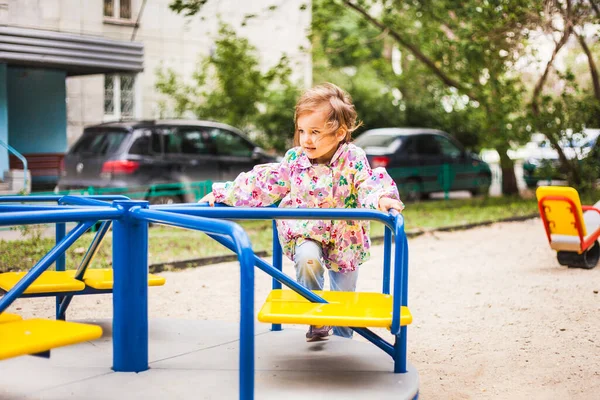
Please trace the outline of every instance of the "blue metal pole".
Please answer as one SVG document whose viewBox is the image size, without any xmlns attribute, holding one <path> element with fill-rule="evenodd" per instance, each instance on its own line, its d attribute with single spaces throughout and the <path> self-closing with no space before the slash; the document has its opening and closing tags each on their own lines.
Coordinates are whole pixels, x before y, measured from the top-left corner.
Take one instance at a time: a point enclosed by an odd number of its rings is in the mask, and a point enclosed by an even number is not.
<svg viewBox="0 0 600 400">
<path fill-rule="evenodd" d="M 252 250 L 251 244 L 245 231 L 238 225 L 231 222 L 191 216 L 184 217 L 173 213 L 162 212 L 154 210 L 145 210 L 138 207 L 131 211 L 131 217 L 146 222 L 152 222 L 167 223 L 172 225 L 186 228 L 202 230 L 214 236 L 219 235 L 227 236 L 231 239 L 228 243 L 232 244 L 240 262 L 240 294 L 240 370 L 239 374 L 240 400 L 250 400 L 254 398 L 254 270 L 253 266 L 256 258 Z M 117 227 L 117 222 L 115 222 L 115 232 Z M 114 240 L 118 241 L 115 233 Z M 115 248 L 112 253 L 117 253 Z"/>
<path fill-rule="evenodd" d="M 394 352 L 394 373 L 406 373 L 407 343 L 407 330 L 406 326 L 400 326 L 401 316 L 401 307 L 407 305 L 408 267 L 408 243 L 404 231 L 404 225 L 400 220 L 401 216 L 397 216 L 395 233 L 396 237 L 394 280 L 393 313 L 391 332 L 395 335 Z"/>
<path fill-rule="evenodd" d="M 240 391 L 240 400 L 250 400 L 254 399 L 254 373 L 255 369 L 254 360 L 254 258 L 254 254 L 250 247 L 243 249 L 239 257 L 241 269 L 240 290 L 241 294 L 240 305 L 240 369 L 239 373 Z"/>
<path fill-rule="evenodd" d="M 402 297 L 401 302 L 402 306 L 407 306 L 408 292 L 408 244 L 406 236 L 402 237 L 402 245 L 404 248 L 403 256 L 402 283 L 403 288 L 402 291 Z M 399 352 L 400 352 L 398 361 L 399 365 L 399 372 L 403 373 L 407 371 L 406 364 L 407 366 L 407 326 L 402 326 L 400 330 L 399 344 L 400 346 Z"/>
<path fill-rule="evenodd" d="M 76 272 L 74 278 L 78 280 L 82 280 L 89 265 L 96 254 L 106 234 L 110 228 L 112 221 L 108 220 L 103 222 L 93 239 Z M 60 305 L 57 301 L 57 319 L 65 320 L 66 312 L 72 300 L 73 294 L 69 295 L 57 297 L 57 299 L 61 298 Z"/>
<path fill-rule="evenodd" d="M 66 235 L 66 223 L 57 223 L 55 226 L 55 243 L 58 244 Z M 57 259 L 55 265 L 55 271 L 65 271 L 66 265 L 65 255 L 63 252 Z M 65 320 L 65 316 L 63 313 L 61 318 L 60 309 L 60 305 L 63 300 L 64 296 L 56 296 L 55 307 L 56 319 L 60 319 Z"/>
<path fill-rule="evenodd" d="M 279 240 L 277 227 L 275 219 L 272 222 L 273 233 L 272 254 L 273 267 L 278 270 L 282 272 L 282 249 Z M 273 277 L 272 282 L 272 287 L 275 291 L 275 289 L 281 289 L 282 287 L 281 283 Z M 282 329 L 281 324 L 272 324 L 271 331 L 281 331 Z"/>
<path fill-rule="evenodd" d="M 327 301 L 301 285 L 291 278 L 275 268 L 257 256 L 254 256 L 254 262 L 257 267 L 288 287 L 311 302 L 320 303 L 327 303 Z M 368 329 L 364 328 L 351 328 L 356 332 L 370 341 L 382 350 L 392 357 L 394 357 L 394 347 L 383 339 Z M 233 243 L 228 239 L 215 235 L 209 234 L 209 236 L 221 244 L 230 249 L 235 251 Z"/>
<path fill-rule="evenodd" d="M 400 333 L 401 308 L 404 299 L 403 288 L 405 287 L 404 280 L 406 275 L 405 271 L 407 268 L 407 259 L 406 255 L 407 249 L 407 242 L 404 230 L 403 221 L 401 216 L 396 216 L 395 232 L 396 242 L 395 247 L 393 293 L 393 313 L 392 324 L 390 329 L 392 334 L 396 335 Z"/>
<path fill-rule="evenodd" d="M 64 253 L 94 222 L 83 222 L 76 227 L 57 245 L 46 254 L 19 282 L 0 299 L 0 313 L 4 312 L 12 303 L 16 299 L 21 296 L 26 289 L 57 259 L 60 254 Z"/>
<path fill-rule="evenodd" d="M 119 372 L 140 372 L 148 369 L 148 222 L 133 218 L 130 210 L 135 207 L 148 208 L 148 201 L 115 201 L 112 206 L 125 211 L 123 217 L 114 221 L 113 236 L 113 271 L 114 275 L 113 298 L 113 370 Z"/>
<path fill-rule="evenodd" d="M 394 362 L 394 373 L 407 373 L 406 362 L 406 358 L 407 354 L 406 343 L 404 339 L 406 338 L 406 332 L 403 334 L 395 335 L 394 350 L 393 356 Z M 406 331 L 406 327 L 402 327 L 402 331 Z"/>
<path fill-rule="evenodd" d="M 390 294 L 390 277 L 391 269 L 390 265 L 391 257 L 391 249 L 392 237 L 391 230 L 385 225 L 384 234 L 384 249 L 383 272 L 383 281 L 382 294 Z"/>
</svg>

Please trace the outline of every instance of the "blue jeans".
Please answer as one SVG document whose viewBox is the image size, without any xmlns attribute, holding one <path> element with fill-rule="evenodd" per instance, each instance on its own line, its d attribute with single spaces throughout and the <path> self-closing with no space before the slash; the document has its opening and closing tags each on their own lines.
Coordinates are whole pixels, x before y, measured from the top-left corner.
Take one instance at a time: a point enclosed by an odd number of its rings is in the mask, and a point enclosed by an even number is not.
<svg viewBox="0 0 600 400">
<path fill-rule="evenodd" d="M 307 240 L 295 248 L 294 261 L 295 265 L 297 282 L 311 290 L 323 290 L 324 286 L 324 279 L 323 254 L 322 247 L 317 243 L 311 240 Z M 329 269 L 330 286 L 332 291 L 344 291 L 355 292 L 358 275 L 358 270 L 350 272 L 337 272 Z M 351 338 L 353 334 L 353 329 L 346 327 L 333 327 L 333 334 L 342 337 Z"/>
</svg>

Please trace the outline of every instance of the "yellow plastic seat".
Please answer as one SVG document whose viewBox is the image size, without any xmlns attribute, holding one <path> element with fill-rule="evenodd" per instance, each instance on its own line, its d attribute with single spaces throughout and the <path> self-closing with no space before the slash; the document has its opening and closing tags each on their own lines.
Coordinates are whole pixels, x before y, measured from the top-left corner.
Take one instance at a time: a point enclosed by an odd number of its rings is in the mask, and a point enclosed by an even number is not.
<svg viewBox="0 0 600 400">
<path fill-rule="evenodd" d="M 57 292 L 72 292 L 83 291 L 85 288 L 85 284 L 81 281 L 74 279 L 72 274 L 64 271 L 44 271 L 24 292 L 24 294 L 52 293 Z M 7 292 L 23 278 L 26 272 L 8 272 L 0 274 L 0 289 L 1 289 Z"/>
<path fill-rule="evenodd" d="M 314 293 L 328 300 L 328 304 L 310 302 L 293 291 L 278 289 L 271 291 L 258 315 L 258 321 L 269 323 L 343 326 L 356 327 L 374 327 L 391 328 L 392 319 L 393 296 L 379 293 L 359 292 L 315 291 Z M 408 307 L 401 307 L 401 325 L 405 326 L 412 322 L 412 316 Z"/>
<path fill-rule="evenodd" d="M 546 226 L 548 238 L 551 248 L 558 251 L 571 251 L 581 253 L 588 247 L 584 243 L 590 243 L 596 240 L 600 234 L 600 213 L 592 209 L 600 209 L 600 201 L 590 207 L 582 206 L 578 192 L 573 187 L 553 186 L 542 186 L 537 188 L 536 195 L 540 208 L 541 216 Z M 581 232 L 577 231 L 576 218 L 581 222 Z M 574 210 L 566 200 L 570 200 L 574 206 Z M 556 199 L 543 199 L 551 195 Z M 579 237 L 580 232 L 582 237 Z"/>
<path fill-rule="evenodd" d="M 18 356 L 34 354 L 48 351 L 54 348 L 97 339 L 102 336 L 102 331 L 101 327 L 94 325 L 56 320 L 33 319 L 29 320 L 17 321 L 0 324 L 0 360 Z"/>
<path fill-rule="evenodd" d="M 60 271 L 45 271 L 25 290 L 24 294 L 32 294 L 68 292 L 74 292 L 83 291 L 87 285 L 92 288 L 97 289 L 109 290 L 113 288 L 113 269 L 88 269 L 86 272 L 82 281 L 74 279 L 76 270 Z M 25 272 L 8 272 L 0 274 L 0 289 L 8 292 L 25 274 Z M 149 274 L 148 279 L 149 286 L 161 286 L 165 284 L 166 278 L 157 275 Z"/>
<path fill-rule="evenodd" d="M 0 324 L 3 323 L 18 321 L 22 320 L 22 318 L 20 315 L 4 312 L 5 313 L 0 313 Z"/>
<path fill-rule="evenodd" d="M 113 269 L 88 269 L 85 273 L 83 280 L 87 286 L 97 289 L 112 289 L 114 284 Z M 161 286 L 165 284 L 166 280 L 165 278 L 157 275 L 149 274 L 148 277 L 148 286 Z M 71 276 L 74 276 L 75 270 L 70 270 Z"/>
</svg>

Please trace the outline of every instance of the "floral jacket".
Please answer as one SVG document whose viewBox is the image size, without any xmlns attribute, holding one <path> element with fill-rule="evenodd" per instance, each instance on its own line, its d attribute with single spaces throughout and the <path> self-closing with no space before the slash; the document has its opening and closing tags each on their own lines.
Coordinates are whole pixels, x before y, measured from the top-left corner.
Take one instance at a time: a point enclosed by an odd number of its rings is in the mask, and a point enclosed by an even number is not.
<svg viewBox="0 0 600 400">
<path fill-rule="evenodd" d="M 299 146 L 289 150 L 281 162 L 257 165 L 250 172 L 242 173 L 233 181 L 213 184 L 213 191 L 216 202 L 234 206 L 243 206 L 254 207 L 271 205 L 281 200 L 279 207 L 298 208 L 364 208 L 377 209 L 381 197 L 399 198 L 398 190 L 394 182 L 383 168 L 371 169 L 363 150 L 352 144 L 341 144 L 328 165 L 314 165 Z M 305 240 L 310 239 L 322 244 L 325 266 L 332 270 L 345 272 L 354 270 L 370 257 L 369 221 L 293 220 L 280 220 L 277 222 L 280 242 L 286 255 L 293 260 L 295 247 Z"/>
</svg>

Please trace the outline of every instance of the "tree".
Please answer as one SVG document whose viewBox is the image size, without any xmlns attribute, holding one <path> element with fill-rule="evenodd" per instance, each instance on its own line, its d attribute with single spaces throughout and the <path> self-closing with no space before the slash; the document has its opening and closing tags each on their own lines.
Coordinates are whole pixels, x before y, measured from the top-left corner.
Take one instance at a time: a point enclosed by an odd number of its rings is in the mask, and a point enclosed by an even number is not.
<svg viewBox="0 0 600 400">
<path fill-rule="evenodd" d="M 522 140 L 526 134 L 520 122 L 524 115 L 521 107 L 524 88 L 517 74 L 513 74 L 513 68 L 522 53 L 521 45 L 527 34 L 525 28 L 531 14 L 537 12 L 539 6 L 528 1 L 516 0 L 506 0 L 498 2 L 465 1 L 458 8 L 456 2 L 417 0 L 401 3 L 382 1 L 359 1 L 343 0 L 343 4 L 383 31 L 387 31 L 397 44 L 444 86 L 444 95 L 460 108 L 468 110 L 481 127 L 482 141 L 498 150 L 503 176 L 503 193 L 517 193 L 513 162 L 507 155 L 510 140 Z"/>
<path fill-rule="evenodd" d="M 187 83 L 171 69 L 158 69 L 156 89 L 167 97 L 162 104 L 162 113 L 168 116 L 177 117 L 187 114 L 204 119 L 214 119 L 254 133 L 255 138 L 261 146 L 282 151 L 289 144 L 285 141 L 293 130 L 293 106 L 299 90 L 290 80 L 291 71 L 287 58 L 282 57 L 279 63 L 264 73 L 260 70 L 256 49 L 247 39 L 238 37 L 230 26 L 221 23 L 213 54 L 201 60 L 191 82 Z"/>
<path fill-rule="evenodd" d="M 395 126 L 414 126 L 438 128 L 452 133 L 469 148 L 476 149 L 481 146 L 479 140 L 481 129 L 473 115 L 467 108 L 462 108 L 455 104 L 451 113 L 444 108 L 444 102 L 452 91 L 446 88 L 419 63 L 411 62 L 409 58 L 400 54 L 394 41 L 386 32 L 381 32 L 362 17 L 341 4 L 325 0 L 313 0 L 311 34 L 313 66 L 313 75 L 315 82 L 328 81 L 338 84 L 346 89 L 351 93 L 364 129 Z"/>
<path fill-rule="evenodd" d="M 496 148 L 499 152 L 503 178 L 502 191 L 506 194 L 517 192 L 513 161 L 506 155 L 511 142 L 524 142 L 531 132 L 527 128 L 549 73 L 542 73 L 532 95 L 532 112 L 528 113 L 525 107 L 528 90 L 518 66 L 528 53 L 531 34 L 547 26 L 553 15 L 562 14 L 565 37 L 575 34 L 588 60 L 595 97 L 600 100 L 600 85 L 592 52 L 581 29 L 591 21 L 600 21 L 600 9 L 593 0 L 547 0 L 540 2 L 525 0 L 502 0 L 494 1 L 466 0 L 459 4 L 450 0 L 413 0 L 409 2 L 382 0 L 336 0 L 330 6 L 351 10 L 359 17 L 363 28 L 367 25 L 375 30 L 368 37 L 385 36 L 401 49 L 407 61 L 403 66 L 404 77 L 418 77 L 414 80 L 395 78 L 404 103 L 404 121 L 424 112 L 427 101 L 417 102 L 414 98 L 429 96 L 434 109 L 442 104 L 456 122 L 457 116 L 468 115 L 470 129 L 479 130 L 480 139 L 488 146 Z M 349 53 L 355 60 L 369 56 L 369 50 L 361 46 L 360 39 L 346 34 L 343 44 L 348 51 L 338 58 L 343 65 Z M 207 0 L 176 0 L 171 5 L 176 11 L 194 15 Z M 582 103 L 563 96 L 557 100 L 566 104 L 565 113 Z M 382 78 L 384 69 L 369 65 L 376 75 Z M 352 85 L 356 80 L 345 78 Z M 387 104 L 386 93 L 381 94 Z M 558 41 L 557 51 L 563 46 Z M 362 69 L 360 73 L 366 73 L 369 69 Z M 558 142 L 552 144 L 559 150 Z M 589 112 L 585 118 L 590 119 Z"/>
<path fill-rule="evenodd" d="M 551 0 L 546 2 L 545 14 L 541 15 L 538 24 L 539 29 L 550 36 L 556 36 L 560 39 L 555 40 L 551 56 L 534 87 L 530 102 L 530 124 L 538 131 L 545 134 L 552 147 L 557 151 L 562 170 L 566 171 L 567 178 L 570 185 L 581 188 L 591 179 L 596 180 L 594 168 L 587 168 L 589 176 L 585 176 L 586 166 L 576 159 L 568 160 L 561 145 L 571 139 L 571 133 L 580 134 L 586 126 L 600 126 L 600 83 L 596 63 L 585 33 L 587 27 L 600 21 L 600 11 L 594 1 Z M 589 85 L 593 90 L 593 95 L 583 92 L 574 75 L 569 69 L 563 73 L 557 69 L 556 62 L 559 52 L 567 46 L 573 37 L 576 39 L 587 59 L 590 81 Z M 548 82 L 553 78 L 557 80 L 561 88 L 558 93 L 548 89 Z"/>
</svg>

